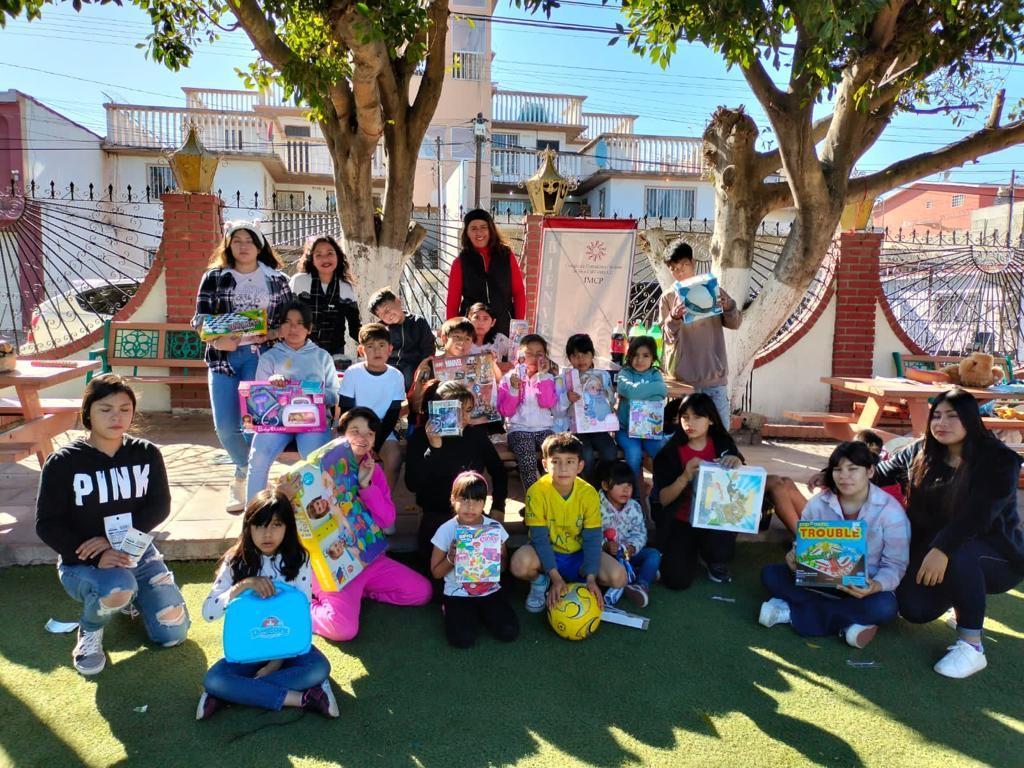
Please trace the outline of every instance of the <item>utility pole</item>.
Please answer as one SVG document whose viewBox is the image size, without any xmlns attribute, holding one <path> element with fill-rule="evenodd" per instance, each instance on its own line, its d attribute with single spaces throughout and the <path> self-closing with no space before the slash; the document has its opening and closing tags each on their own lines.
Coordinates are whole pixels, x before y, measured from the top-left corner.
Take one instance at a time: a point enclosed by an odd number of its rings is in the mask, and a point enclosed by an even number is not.
<svg viewBox="0 0 1024 768">
<path fill-rule="evenodd" d="M 487 137 L 486 120 L 480 111 L 473 121 L 474 127 L 475 151 L 475 185 L 474 208 L 480 208 L 481 178 L 481 164 L 482 148 Z"/>
<path fill-rule="evenodd" d="M 1015 170 L 1012 170 L 1009 188 L 1008 217 L 1007 228 L 1007 244 L 1009 248 L 1013 241 L 1012 237 L 1013 217 L 1015 190 Z"/>
</svg>

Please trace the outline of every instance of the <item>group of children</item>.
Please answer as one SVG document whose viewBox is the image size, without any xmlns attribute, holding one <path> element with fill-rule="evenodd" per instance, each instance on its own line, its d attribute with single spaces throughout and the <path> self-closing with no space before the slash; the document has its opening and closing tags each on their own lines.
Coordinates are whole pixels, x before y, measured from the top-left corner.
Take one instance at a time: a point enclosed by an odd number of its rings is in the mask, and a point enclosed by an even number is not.
<svg viewBox="0 0 1024 768">
<path fill-rule="evenodd" d="M 372 562 L 339 592 L 322 589 L 300 542 L 294 510 L 285 493 L 267 488 L 269 469 L 288 441 L 277 434 L 257 433 L 249 450 L 245 509 L 239 539 L 222 559 L 202 614 L 218 620 L 233 597 L 250 590 L 263 598 L 275 593 L 275 580 L 296 587 L 309 601 L 313 631 L 332 641 L 356 637 L 362 597 L 407 607 L 429 603 L 439 581 L 444 631 L 451 646 L 468 647 L 483 630 L 512 642 L 520 631 L 516 614 L 499 584 L 457 581 L 455 543 L 457 528 L 488 528 L 499 535 L 503 568 L 527 583 L 526 611 L 536 614 L 556 604 L 574 582 L 583 582 L 601 607 L 624 597 L 639 608 L 649 605 L 652 585 L 659 580 L 670 589 L 687 589 L 702 567 L 711 581 L 729 583 L 737 534 L 692 525 L 694 484 L 702 462 L 716 462 L 727 470 L 745 462 L 730 434 L 723 402 L 726 363 L 717 350 L 722 327 L 735 327 L 739 320 L 717 320 L 717 330 L 696 346 L 695 360 L 673 355 L 673 371 L 687 365 L 696 389 L 667 411 L 665 435 L 642 439 L 629 435 L 631 402 L 666 398 L 657 345 L 651 336 L 632 337 L 614 384 L 617 405 L 610 396 L 605 407 L 619 419 L 617 431 L 571 434 L 568 414 L 582 395 L 565 382 L 575 374 L 598 375 L 603 393 L 612 393 L 610 372 L 596 371 L 594 342 L 586 334 L 571 335 L 564 351 L 567 365 L 558 370 L 541 335 L 527 334 L 514 341 L 496 331 L 494 315 L 485 304 L 472 303 L 467 317 L 453 317 L 440 330 L 439 354 L 428 323 L 406 311 L 390 288 L 376 292 L 367 307 L 377 320 L 358 328 L 360 362 L 349 367 L 339 381 L 331 354 L 309 339 L 314 329 L 308 301 L 274 299 L 276 344 L 259 349 L 235 342 L 213 348 L 211 376 L 323 382 L 325 404 L 341 413 L 336 431 L 330 428 L 296 436 L 303 457 L 338 434 L 345 436 L 358 466 L 358 498 L 385 532 L 396 519 L 392 496 L 404 460 L 396 428 L 408 401 L 405 482 L 422 510 L 419 538 L 422 574 L 384 555 Z M 44 466 L 37 514 L 38 535 L 61 554 L 60 579 L 70 595 L 85 604 L 73 661 L 82 674 L 97 674 L 103 667 L 102 630 L 116 612 L 136 600 L 148 632 L 157 643 L 169 646 L 182 642 L 190 622 L 181 594 L 151 541 L 135 565 L 111 541 L 110 514 L 127 515 L 129 525 L 148 533 L 169 514 L 169 491 L 158 448 L 126 435 L 136 408 L 133 390 L 113 373 L 92 379 L 82 400 L 87 437 L 57 451 Z M 769 594 L 758 619 L 766 626 L 789 622 L 802 635 L 839 633 L 853 646 L 864 647 L 879 625 L 904 611 L 894 595 L 912 560 L 910 526 L 895 489 L 875 487 L 876 454 L 866 433 L 860 442 L 841 443 L 817 482 L 824 490 L 808 502 L 786 478 L 772 478 L 770 493 L 780 517 L 792 531 L 799 520 L 864 519 L 868 530 L 867 587 L 842 588 L 844 599 L 794 586 L 793 560 L 767 567 L 761 576 Z M 257 665 L 219 661 L 208 671 L 196 717 L 209 717 L 227 701 L 278 710 L 297 707 L 337 717 L 328 661 L 314 647 L 306 655 Z M 494 359 L 496 423 L 472 416 L 481 404 L 467 382 L 437 380 L 444 359 L 490 352 Z M 525 521 L 529 541 L 508 558 L 503 523 L 509 478 L 490 436 L 505 430 L 525 491 Z M 431 415 L 431 402 L 456 401 L 460 409 L 459 434 L 441 434 Z M 263 242 L 243 227 L 226 235 L 258 272 Z M 692 272 L 692 253 L 677 247 L 666 260 L 674 274 Z M 209 277 L 200 305 L 213 312 L 222 277 Z M 670 299 L 662 300 L 668 323 L 675 321 L 677 346 L 685 332 Z M 644 483 L 643 455 L 652 459 L 653 486 Z M 723 318 L 739 312 L 735 302 L 723 295 Z"/>
</svg>

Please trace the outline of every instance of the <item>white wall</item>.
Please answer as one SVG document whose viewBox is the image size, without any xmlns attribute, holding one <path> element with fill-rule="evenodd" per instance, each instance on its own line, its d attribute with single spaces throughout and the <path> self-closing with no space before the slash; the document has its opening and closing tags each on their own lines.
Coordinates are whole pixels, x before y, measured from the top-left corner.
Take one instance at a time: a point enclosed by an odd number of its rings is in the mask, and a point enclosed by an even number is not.
<svg viewBox="0 0 1024 768">
<path fill-rule="evenodd" d="M 31 99 L 20 98 L 22 129 L 26 150 L 26 183 L 34 179 L 37 184 L 37 194 L 42 194 L 41 187 L 48 189 L 49 182 L 54 181 L 57 195 L 62 198 L 69 184 L 74 182 L 77 196 L 86 195 L 89 182 L 101 187 L 103 181 L 104 153 L 100 147 L 101 139 L 96 135 L 55 112 L 41 106 Z"/>
<path fill-rule="evenodd" d="M 752 392 L 752 411 L 766 415 L 771 421 L 781 419 L 783 411 L 826 411 L 830 396 L 830 388 L 820 382 L 821 377 L 830 376 L 836 311 L 836 300 L 834 295 L 813 327 L 795 344 L 774 360 L 754 370 Z"/>
<path fill-rule="evenodd" d="M 645 189 L 649 187 L 695 189 L 695 202 L 694 219 L 712 219 L 714 214 L 714 192 L 710 182 L 696 179 L 689 180 L 673 179 L 666 181 L 662 178 L 658 179 L 641 179 L 614 177 L 588 193 L 587 199 L 593 213 L 597 216 L 598 206 L 598 191 L 603 187 L 606 191 L 606 201 L 605 214 L 608 218 L 615 216 L 622 219 L 627 217 L 642 218 L 645 211 Z"/>
<path fill-rule="evenodd" d="M 876 305 L 875 320 L 875 340 L 873 356 L 873 366 L 872 371 L 875 376 L 892 377 L 896 375 L 895 367 L 892 356 L 893 351 L 905 354 L 912 354 L 911 350 L 898 338 L 892 329 L 880 305 Z"/>
</svg>

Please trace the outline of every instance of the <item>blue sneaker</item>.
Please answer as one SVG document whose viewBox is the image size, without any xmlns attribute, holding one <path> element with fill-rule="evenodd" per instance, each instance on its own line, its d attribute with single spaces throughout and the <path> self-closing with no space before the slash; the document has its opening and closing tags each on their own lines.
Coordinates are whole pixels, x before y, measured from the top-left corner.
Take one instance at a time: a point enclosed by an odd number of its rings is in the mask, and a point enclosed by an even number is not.
<svg viewBox="0 0 1024 768">
<path fill-rule="evenodd" d="M 551 580 L 546 574 L 542 574 L 530 582 L 531 586 L 525 604 L 526 610 L 531 613 L 539 613 L 544 610 L 546 602 L 546 593 Z"/>
</svg>

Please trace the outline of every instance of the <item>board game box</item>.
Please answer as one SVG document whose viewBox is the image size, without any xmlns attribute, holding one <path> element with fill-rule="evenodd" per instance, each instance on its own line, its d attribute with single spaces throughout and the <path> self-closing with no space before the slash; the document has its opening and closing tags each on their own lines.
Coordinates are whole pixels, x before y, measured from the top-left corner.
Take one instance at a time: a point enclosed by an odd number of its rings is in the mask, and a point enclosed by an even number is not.
<svg viewBox="0 0 1024 768">
<path fill-rule="evenodd" d="M 859 520 L 841 521 L 802 521 L 798 523 L 796 540 L 794 546 L 797 567 L 795 578 L 797 585 L 810 587 L 867 586 L 866 565 L 867 542 L 864 522 Z"/>
<path fill-rule="evenodd" d="M 214 315 L 204 315 L 202 324 L 199 329 L 199 336 L 202 341 L 207 342 L 220 337 L 238 334 L 246 336 L 266 335 L 268 329 L 266 309 L 246 310 Z"/>
<path fill-rule="evenodd" d="M 740 467 L 729 471 L 716 463 L 702 463 L 699 467 L 695 489 L 691 522 L 694 527 L 742 533 L 758 534 L 766 479 L 766 471 L 760 467 Z"/>
</svg>

